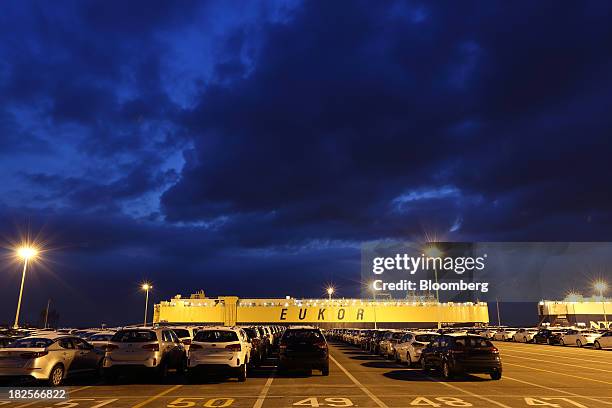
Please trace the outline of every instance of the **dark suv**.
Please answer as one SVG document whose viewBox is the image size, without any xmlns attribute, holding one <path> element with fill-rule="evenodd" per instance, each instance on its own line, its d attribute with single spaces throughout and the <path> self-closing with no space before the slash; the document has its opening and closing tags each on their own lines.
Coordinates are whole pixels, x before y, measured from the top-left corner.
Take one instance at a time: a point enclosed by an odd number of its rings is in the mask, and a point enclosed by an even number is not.
<svg viewBox="0 0 612 408">
<path fill-rule="evenodd" d="M 283 372 L 291 368 L 298 369 L 319 369 L 325 377 L 329 374 L 329 357 L 327 341 L 319 328 L 304 326 L 287 328 L 280 340 L 279 349 L 279 362 L 278 371 Z"/>
<path fill-rule="evenodd" d="M 533 337 L 533 342 L 537 344 L 540 343 L 552 345 L 560 344 L 563 331 L 555 331 L 548 329 L 540 329 Z"/>
<path fill-rule="evenodd" d="M 421 364 L 425 373 L 431 369 L 435 369 L 442 373 L 443 377 L 447 379 L 458 373 L 488 373 L 494 381 L 501 379 L 502 373 L 502 365 L 498 350 L 489 340 L 482 336 L 466 335 L 442 335 L 433 341 L 422 351 L 421 358 Z"/>
</svg>

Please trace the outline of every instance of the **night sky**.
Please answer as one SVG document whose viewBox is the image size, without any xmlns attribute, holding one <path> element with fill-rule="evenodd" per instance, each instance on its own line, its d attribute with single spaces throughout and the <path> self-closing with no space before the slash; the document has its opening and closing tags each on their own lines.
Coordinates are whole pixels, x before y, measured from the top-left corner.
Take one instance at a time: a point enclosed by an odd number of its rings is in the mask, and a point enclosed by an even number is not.
<svg viewBox="0 0 612 408">
<path fill-rule="evenodd" d="M 392 239 L 466 241 L 612 241 L 611 155 L 612 151 L 612 2 L 387 2 L 371 1 L 253 2 L 150 1 L 6 2 L 0 15 L 0 234 L 5 251 L 0 266 L 0 323 L 12 323 L 22 270 L 7 248 L 28 233 L 44 244 L 45 254 L 27 275 L 22 320 L 35 322 L 50 296 L 64 326 L 141 321 L 144 298 L 138 283 L 152 280 L 154 301 L 203 289 L 211 296 L 321 296 L 327 283 L 336 284 L 338 296 L 356 296 L 360 288 L 360 248 L 363 242 Z"/>
</svg>

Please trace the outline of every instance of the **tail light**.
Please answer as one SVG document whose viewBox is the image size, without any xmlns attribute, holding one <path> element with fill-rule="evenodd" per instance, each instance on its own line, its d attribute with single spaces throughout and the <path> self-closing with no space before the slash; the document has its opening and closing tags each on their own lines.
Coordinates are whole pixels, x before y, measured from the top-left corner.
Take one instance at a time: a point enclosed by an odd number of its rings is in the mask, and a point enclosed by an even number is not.
<svg viewBox="0 0 612 408">
<path fill-rule="evenodd" d="M 225 347 L 225 349 L 229 351 L 236 352 L 242 351 L 241 350 L 241 345 L 239 344 L 231 344 Z"/>
<path fill-rule="evenodd" d="M 494 354 L 499 354 L 499 352 L 497 348 L 495 347 L 493 347 L 489 350 Z"/>
<path fill-rule="evenodd" d="M 156 344 L 147 344 L 142 346 L 143 349 L 153 351 L 159 351 L 159 344 L 155 343 Z"/>
<path fill-rule="evenodd" d="M 324 342 L 320 342 L 314 343 L 314 345 L 320 348 L 325 349 L 327 346 L 326 342 L 322 341 Z"/>
<path fill-rule="evenodd" d="M 186 340 L 182 340 L 182 343 L 185 345 L 191 345 L 191 341 L 192 343 L 191 339 L 184 339 Z"/>
<path fill-rule="evenodd" d="M 279 346 L 280 351 L 285 351 L 287 348 L 287 344 L 283 343 L 282 342 Z"/>
<path fill-rule="evenodd" d="M 193 350 L 199 349 L 203 349 L 203 347 L 201 345 L 197 344 L 191 344 L 190 347 L 190 351 Z"/>
<path fill-rule="evenodd" d="M 48 351 L 43 351 L 41 352 L 33 352 L 23 353 L 19 356 L 24 359 L 29 359 L 42 357 L 48 354 Z"/>
<path fill-rule="evenodd" d="M 106 351 L 106 352 L 111 351 L 118 348 L 118 346 L 114 344 L 107 344 L 101 348 Z"/>
</svg>

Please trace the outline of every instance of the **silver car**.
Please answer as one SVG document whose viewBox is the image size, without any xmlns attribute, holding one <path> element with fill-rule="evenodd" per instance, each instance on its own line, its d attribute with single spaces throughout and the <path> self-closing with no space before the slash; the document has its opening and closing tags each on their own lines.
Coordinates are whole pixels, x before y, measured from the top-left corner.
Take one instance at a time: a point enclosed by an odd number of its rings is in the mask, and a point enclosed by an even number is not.
<svg viewBox="0 0 612 408">
<path fill-rule="evenodd" d="M 156 374 L 162 379 L 166 377 L 170 369 L 175 369 L 179 373 L 185 372 L 187 360 L 184 346 L 177 336 L 171 329 L 163 328 L 131 328 L 119 330 L 106 344 L 106 353 L 103 366 L 105 378 L 109 381 L 114 381 L 121 372 L 148 371 Z"/>
<path fill-rule="evenodd" d="M 60 386 L 65 378 L 82 373 L 91 373 L 96 374 L 100 373 L 101 365 L 104 355 L 102 351 L 95 348 L 84 340 L 74 336 L 55 333 L 50 333 L 43 336 L 28 337 L 13 341 L 7 348 L 0 349 L 0 377 L 27 378 L 44 381 L 51 386 Z"/>
</svg>

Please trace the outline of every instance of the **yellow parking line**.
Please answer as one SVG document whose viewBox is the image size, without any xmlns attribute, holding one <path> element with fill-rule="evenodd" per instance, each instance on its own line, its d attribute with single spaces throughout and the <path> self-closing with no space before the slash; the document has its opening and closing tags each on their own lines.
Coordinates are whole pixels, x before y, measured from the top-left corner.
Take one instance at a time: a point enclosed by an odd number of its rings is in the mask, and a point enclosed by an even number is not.
<svg viewBox="0 0 612 408">
<path fill-rule="evenodd" d="M 609 370 L 593 367 L 580 366 L 575 364 L 571 364 L 554 361 L 538 359 L 527 357 L 519 356 L 508 354 L 507 353 L 504 355 L 516 358 L 531 360 L 541 362 L 546 361 L 544 362 L 555 364 L 569 366 L 575 368 L 579 368 L 588 369 L 592 370 L 605 372 L 612 373 L 612 370 Z"/>
<path fill-rule="evenodd" d="M 609 385 L 612 385 L 612 382 L 609 382 L 601 380 L 593 379 L 591 378 L 578 376 L 570 374 L 563 373 L 556 371 L 552 371 L 538 368 L 530 366 L 526 366 L 518 364 L 505 362 L 502 364 L 506 365 L 517 366 L 517 367 L 526 368 L 531 370 L 535 370 L 545 372 L 576 378 L 584 380 L 592 381 L 602 383 Z"/>
<path fill-rule="evenodd" d="M 572 360 L 576 360 L 584 362 L 591 362 L 599 364 L 603 363 L 602 362 L 601 360 L 588 360 L 583 358 L 577 357 L 571 357 L 564 355 L 563 354 L 563 358 L 566 359 Z M 509 349 L 509 351 L 515 353 L 528 354 L 537 355 L 541 357 L 546 355 L 546 353 L 541 353 L 525 351 L 518 349 L 511 348 L 513 349 Z M 554 354 L 550 353 L 549 357 L 554 358 L 560 358 L 558 357 L 562 354 Z M 505 350 L 502 350 L 503 355 L 507 354 Z"/>
<path fill-rule="evenodd" d="M 274 371 L 267 380 L 265 384 L 257 398 L 253 406 L 253 408 L 260 408 L 264 405 L 263 404 L 271 386 L 274 376 L 275 371 Z"/>
<path fill-rule="evenodd" d="M 504 375 L 503 378 L 532 386 L 541 388 L 561 393 L 572 396 L 587 399 L 599 403 L 607 404 L 608 405 L 612 405 L 612 402 L 603 401 L 592 397 L 585 396 L 571 392 L 538 384 L 523 380 L 518 379 Z M 610 398 L 608 397 L 600 397 L 603 398 Z"/>
<path fill-rule="evenodd" d="M 512 407 L 494 400 L 493 400 L 482 395 L 479 395 L 463 389 L 457 386 L 441 381 L 438 380 L 428 376 L 427 378 L 431 380 L 432 381 L 442 384 L 448 387 L 457 391 L 459 391 L 471 396 L 488 402 L 501 407 L 504 408 L 512 408 Z"/>
<path fill-rule="evenodd" d="M 183 386 L 179 384 L 172 387 L 156 395 L 155 395 L 144 401 L 131 407 L 132 408 L 138 408 L 142 407 L 159 398 Z"/>
<path fill-rule="evenodd" d="M 358 387 L 367 395 L 381 408 L 388 408 L 388 406 L 375 395 L 366 387 L 360 382 L 340 364 L 336 359 L 329 355 L 329 359 L 336 364 L 353 383 Z"/>
</svg>

